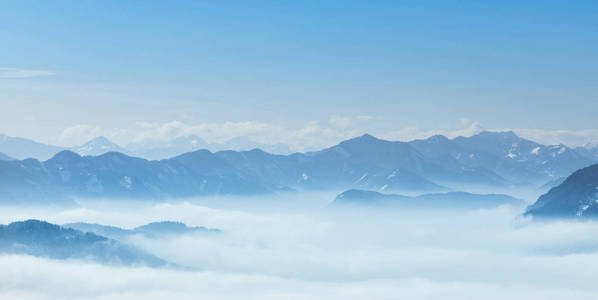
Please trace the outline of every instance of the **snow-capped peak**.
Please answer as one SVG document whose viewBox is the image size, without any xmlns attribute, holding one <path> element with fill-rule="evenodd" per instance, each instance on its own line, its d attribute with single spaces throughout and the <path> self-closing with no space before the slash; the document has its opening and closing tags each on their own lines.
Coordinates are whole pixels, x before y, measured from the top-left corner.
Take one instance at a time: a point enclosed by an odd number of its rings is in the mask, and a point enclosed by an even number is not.
<svg viewBox="0 0 598 300">
<path fill-rule="evenodd" d="M 115 152 L 125 152 L 124 149 L 108 140 L 108 139 L 102 136 L 100 136 L 95 138 L 80 146 L 71 148 L 72 151 L 77 153 L 81 155 L 86 155 L 95 156 L 114 151 Z"/>
</svg>

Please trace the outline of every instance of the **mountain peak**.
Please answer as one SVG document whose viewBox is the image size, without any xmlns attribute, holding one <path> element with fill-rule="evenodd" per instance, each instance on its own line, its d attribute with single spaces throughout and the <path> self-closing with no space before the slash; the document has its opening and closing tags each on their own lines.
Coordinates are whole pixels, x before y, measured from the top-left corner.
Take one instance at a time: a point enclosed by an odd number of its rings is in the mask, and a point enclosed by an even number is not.
<svg viewBox="0 0 598 300">
<path fill-rule="evenodd" d="M 34 219 L 27 219 L 29 220 L 13 222 L 7 225 L 7 226 L 12 227 L 28 227 L 47 228 L 59 228 L 59 226 L 57 225 L 52 224 L 45 221 Z"/>
<path fill-rule="evenodd" d="M 370 134 L 366 133 L 364 134 L 358 138 L 369 139 L 377 139 L 377 138 Z"/>
<path fill-rule="evenodd" d="M 112 142 L 110 140 L 103 136 L 99 136 L 90 140 L 78 148 L 83 148 L 87 146 L 99 146 L 108 147 L 119 148 L 119 146 Z"/>
<path fill-rule="evenodd" d="M 61 151 L 52 157 L 50 160 L 62 160 L 60 161 L 69 160 L 78 159 L 82 157 L 78 154 L 72 151 L 68 150 L 64 150 L 62 151 Z"/>
<path fill-rule="evenodd" d="M 380 139 L 377 138 L 369 134 L 364 134 L 364 135 L 343 141 L 339 144 L 338 145 L 338 146 L 351 148 L 352 149 L 356 148 L 359 149 L 366 147 L 373 144 L 377 145 L 380 144 L 390 143 L 390 142 Z"/>
<path fill-rule="evenodd" d="M 112 142 L 103 136 L 99 136 L 94 138 L 81 146 L 70 148 L 75 152 L 81 155 L 93 156 L 97 156 L 109 152 L 127 152 L 123 148 Z"/>
<path fill-rule="evenodd" d="M 434 135 L 433 135 L 427 138 L 426 141 L 431 142 L 439 143 L 442 142 L 450 141 L 446 136 L 438 134 Z"/>
<path fill-rule="evenodd" d="M 366 142 L 373 141 L 378 141 L 382 140 L 375 137 L 372 135 L 366 133 L 360 136 L 347 140 L 348 141 L 362 141 Z"/>
</svg>

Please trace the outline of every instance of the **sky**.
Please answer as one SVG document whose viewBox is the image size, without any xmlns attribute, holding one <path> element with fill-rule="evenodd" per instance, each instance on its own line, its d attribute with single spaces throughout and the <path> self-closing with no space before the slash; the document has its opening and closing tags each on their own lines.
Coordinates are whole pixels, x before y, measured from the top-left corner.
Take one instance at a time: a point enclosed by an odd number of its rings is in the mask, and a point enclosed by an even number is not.
<svg viewBox="0 0 598 300">
<path fill-rule="evenodd" d="M 237 136 L 247 136 L 261 143 L 287 143 L 297 151 L 331 145 L 343 139 L 367 132 L 389 139 L 419 138 L 434 133 L 456 134 L 478 132 L 480 128 L 496 130 L 509 129 L 540 142 L 579 145 L 598 139 L 598 126 L 595 115 L 598 108 L 598 2 L 594 1 L 179 1 L 22 1 L 0 2 L 0 133 L 68 147 L 102 134 L 122 145 L 146 139 L 165 139 L 194 133 L 209 141 L 221 141 Z"/>
</svg>

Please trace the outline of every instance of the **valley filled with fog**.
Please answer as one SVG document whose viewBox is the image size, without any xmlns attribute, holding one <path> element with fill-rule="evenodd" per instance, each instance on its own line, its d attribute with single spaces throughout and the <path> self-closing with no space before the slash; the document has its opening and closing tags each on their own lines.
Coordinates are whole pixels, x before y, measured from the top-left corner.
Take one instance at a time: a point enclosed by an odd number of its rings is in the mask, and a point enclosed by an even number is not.
<svg viewBox="0 0 598 300">
<path fill-rule="evenodd" d="M 535 221 L 523 215 L 525 207 L 503 205 L 488 209 L 467 209 L 463 210 L 365 207 L 333 204 L 336 192 L 302 192 L 265 197 L 208 197 L 168 202 L 118 201 L 81 201 L 75 206 L 4 207 L 0 216 L 1 224 L 30 219 L 37 219 L 60 225 L 78 222 L 107 225 L 130 229 L 153 222 L 171 221 L 220 230 L 217 234 L 193 232 L 160 236 L 133 234 L 122 239 L 124 243 L 167 261 L 170 265 L 159 267 L 95 262 L 84 258 L 70 259 L 54 259 L 15 254 L 0 254 L 0 298 L 7 299 L 161 299 L 167 297 L 182 299 L 354 299 L 564 299 L 593 299 L 598 289 L 594 283 L 598 257 L 598 223 L 593 221 Z"/>
</svg>

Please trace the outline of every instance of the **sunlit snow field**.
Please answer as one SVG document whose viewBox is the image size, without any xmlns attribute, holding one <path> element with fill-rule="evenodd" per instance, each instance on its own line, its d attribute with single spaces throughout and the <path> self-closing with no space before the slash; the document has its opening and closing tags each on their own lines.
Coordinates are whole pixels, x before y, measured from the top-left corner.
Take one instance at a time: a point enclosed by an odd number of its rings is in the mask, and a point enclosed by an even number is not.
<svg viewBox="0 0 598 300">
<path fill-rule="evenodd" d="M 80 207 L 64 208 L 5 208 L 0 216 L 1 224 L 33 218 L 60 224 L 71 222 L 86 222 L 130 228 L 151 222 L 165 220 L 181 221 L 189 225 L 222 229 L 221 235 L 189 234 L 166 239 L 135 237 L 130 240 L 134 245 L 183 268 L 115 267 L 79 261 L 64 261 L 13 255 L 0 255 L 0 299 L 358 299 L 596 299 L 598 267 L 598 222 L 534 222 L 522 216 L 522 209 L 505 206 L 492 210 L 458 211 L 416 211 L 329 208 L 330 194 L 307 194 L 276 199 L 218 199 L 169 203 L 138 203 L 128 204 L 83 202 Z"/>
</svg>

